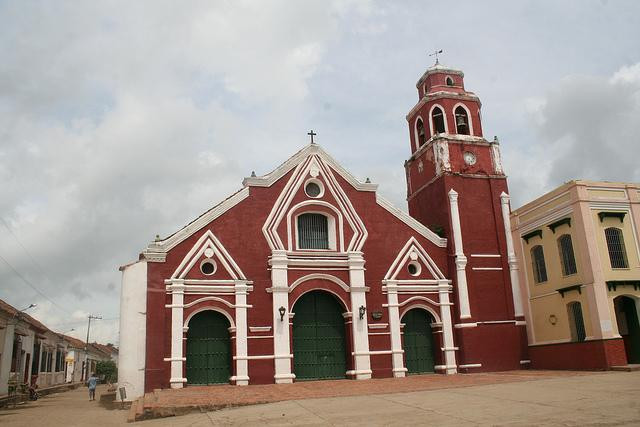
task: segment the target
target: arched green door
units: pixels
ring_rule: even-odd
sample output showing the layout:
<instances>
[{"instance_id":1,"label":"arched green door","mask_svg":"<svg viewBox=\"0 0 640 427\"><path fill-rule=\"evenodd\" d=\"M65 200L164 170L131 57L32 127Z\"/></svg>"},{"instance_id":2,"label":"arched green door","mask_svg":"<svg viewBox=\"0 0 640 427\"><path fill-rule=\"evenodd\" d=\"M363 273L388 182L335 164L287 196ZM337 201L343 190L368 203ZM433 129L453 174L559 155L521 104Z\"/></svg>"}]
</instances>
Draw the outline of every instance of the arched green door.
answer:
<instances>
[{"instance_id":1,"label":"arched green door","mask_svg":"<svg viewBox=\"0 0 640 427\"><path fill-rule=\"evenodd\" d=\"M403 316L402 320L404 324L403 345L407 370L409 374L413 374L434 372L434 354L433 337L431 329L432 317L426 310L420 309L411 309Z\"/></svg>"},{"instance_id":2,"label":"arched green door","mask_svg":"<svg viewBox=\"0 0 640 427\"><path fill-rule=\"evenodd\" d=\"M205 384L228 383L231 373L231 351L229 330L230 324L225 316L213 310L207 310L194 315L188 325L186 353L186 375L188 384Z\"/></svg>"},{"instance_id":3,"label":"arched green door","mask_svg":"<svg viewBox=\"0 0 640 427\"><path fill-rule=\"evenodd\" d=\"M293 309L294 314L293 323L293 342L294 370L297 380L326 379L344 378L346 374L345 335L345 324L341 307L333 296L328 293L320 291L312 291L302 296L296 303Z\"/></svg>"}]
</instances>

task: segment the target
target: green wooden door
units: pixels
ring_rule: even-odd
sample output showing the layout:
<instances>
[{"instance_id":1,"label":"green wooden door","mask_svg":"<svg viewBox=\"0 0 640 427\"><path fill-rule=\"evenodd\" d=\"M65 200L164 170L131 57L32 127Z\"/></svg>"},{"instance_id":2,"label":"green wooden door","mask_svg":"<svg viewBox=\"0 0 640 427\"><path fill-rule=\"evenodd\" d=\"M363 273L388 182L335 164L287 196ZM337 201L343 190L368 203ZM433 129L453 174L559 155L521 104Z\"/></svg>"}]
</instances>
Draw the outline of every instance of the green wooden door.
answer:
<instances>
[{"instance_id":1,"label":"green wooden door","mask_svg":"<svg viewBox=\"0 0 640 427\"><path fill-rule=\"evenodd\" d=\"M427 311L420 309L411 309L403 317L404 328L403 341L403 347L405 354L406 367L409 374L416 374L421 373L434 372L433 339L431 328L432 317Z\"/></svg>"},{"instance_id":2,"label":"green wooden door","mask_svg":"<svg viewBox=\"0 0 640 427\"><path fill-rule=\"evenodd\" d=\"M230 325L225 316L215 311L207 310L194 315L190 321L187 334L186 363L186 375L188 384L205 384L228 383L231 373L231 355L230 338L228 329Z\"/></svg>"},{"instance_id":3,"label":"green wooden door","mask_svg":"<svg viewBox=\"0 0 640 427\"><path fill-rule=\"evenodd\" d=\"M346 374L345 335L345 325L341 307L333 296L325 292L319 291L312 291L302 296L296 303L293 310L295 314L293 320L293 339L294 371L297 380L344 378Z\"/></svg>"},{"instance_id":4,"label":"green wooden door","mask_svg":"<svg viewBox=\"0 0 640 427\"><path fill-rule=\"evenodd\" d=\"M640 323L638 319L638 315L635 302L632 298L627 297L623 297L623 304L622 308L626 317L628 333L628 336L625 340L628 347L627 353L628 359L628 363L633 364L640 363Z\"/></svg>"}]
</instances>

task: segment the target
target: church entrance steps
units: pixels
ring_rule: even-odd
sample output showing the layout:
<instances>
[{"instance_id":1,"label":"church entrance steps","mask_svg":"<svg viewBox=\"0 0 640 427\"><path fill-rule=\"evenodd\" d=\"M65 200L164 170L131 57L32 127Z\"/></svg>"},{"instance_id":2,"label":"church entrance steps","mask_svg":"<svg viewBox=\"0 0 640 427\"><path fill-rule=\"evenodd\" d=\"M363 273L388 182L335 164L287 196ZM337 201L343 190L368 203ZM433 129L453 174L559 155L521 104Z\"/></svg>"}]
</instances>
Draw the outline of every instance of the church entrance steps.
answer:
<instances>
[{"instance_id":1,"label":"church entrance steps","mask_svg":"<svg viewBox=\"0 0 640 427\"><path fill-rule=\"evenodd\" d=\"M203 412L235 407L292 400L395 393L456 388L495 384L532 381L562 377L601 374L591 372L519 370L502 372L450 375L412 375L405 378L395 378L375 379L359 381L347 380L306 381L287 384L250 385L242 387L231 385L205 386L192 386L181 389L171 389L155 390L134 402L131 406L128 418L128 422L183 415L192 412Z\"/></svg>"}]
</instances>

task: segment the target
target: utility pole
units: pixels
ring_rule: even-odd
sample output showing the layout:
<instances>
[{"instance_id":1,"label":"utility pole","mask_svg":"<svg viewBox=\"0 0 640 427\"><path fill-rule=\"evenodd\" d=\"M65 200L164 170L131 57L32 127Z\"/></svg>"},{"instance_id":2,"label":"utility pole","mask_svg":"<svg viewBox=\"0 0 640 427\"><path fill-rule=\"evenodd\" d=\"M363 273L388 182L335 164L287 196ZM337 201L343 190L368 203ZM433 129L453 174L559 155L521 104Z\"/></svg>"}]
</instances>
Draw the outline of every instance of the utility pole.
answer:
<instances>
[{"instance_id":1,"label":"utility pole","mask_svg":"<svg viewBox=\"0 0 640 427\"><path fill-rule=\"evenodd\" d=\"M93 319L100 320L103 318L100 316L95 316L89 313L88 318L88 322L87 335L85 345L85 362L84 377L84 381L88 380L89 369L88 356L88 349L89 339L91 320Z\"/></svg>"}]
</instances>

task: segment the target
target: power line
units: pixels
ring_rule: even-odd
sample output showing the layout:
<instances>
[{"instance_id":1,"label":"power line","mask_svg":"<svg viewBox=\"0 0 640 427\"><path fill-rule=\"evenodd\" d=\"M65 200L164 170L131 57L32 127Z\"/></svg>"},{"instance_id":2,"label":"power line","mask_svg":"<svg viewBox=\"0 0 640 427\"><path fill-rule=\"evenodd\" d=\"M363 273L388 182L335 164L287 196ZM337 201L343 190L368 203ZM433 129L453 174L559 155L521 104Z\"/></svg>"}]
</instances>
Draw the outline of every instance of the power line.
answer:
<instances>
[{"instance_id":1,"label":"power line","mask_svg":"<svg viewBox=\"0 0 640 427\"><path fill-rule=\"evenodd\" d=\"M5 227L14 238L19 245L21 246L24 251L29 257L33 263L37 266L40 271L41 274L46 277L46 275L43 270L43 269L40 265L17 236L12 230L4 218L0 217L0 221L2 222Z\"/></svg>"},{"instance_id":2,"label":"power line","mask_svg":"<svg viewBox=\"0 0 640 427\"><path fill-rule=\"evenodd\" d=\"M51 303L63 312L68 315L70 313L65 309L46 295L28 280L1 255L0 254L0 259L24 282L29 286L41 296Z\"/></svg>"}]
</instances>

